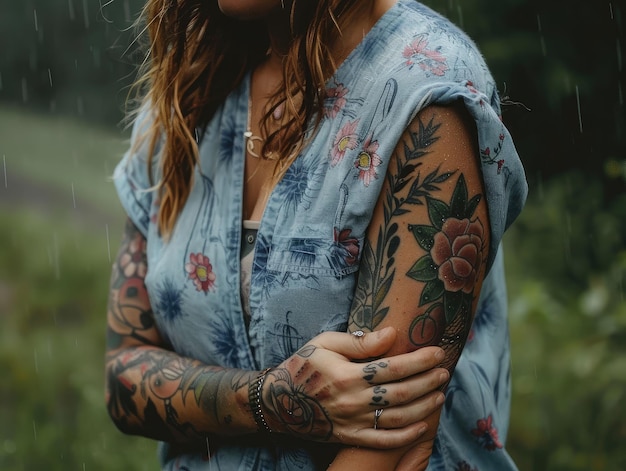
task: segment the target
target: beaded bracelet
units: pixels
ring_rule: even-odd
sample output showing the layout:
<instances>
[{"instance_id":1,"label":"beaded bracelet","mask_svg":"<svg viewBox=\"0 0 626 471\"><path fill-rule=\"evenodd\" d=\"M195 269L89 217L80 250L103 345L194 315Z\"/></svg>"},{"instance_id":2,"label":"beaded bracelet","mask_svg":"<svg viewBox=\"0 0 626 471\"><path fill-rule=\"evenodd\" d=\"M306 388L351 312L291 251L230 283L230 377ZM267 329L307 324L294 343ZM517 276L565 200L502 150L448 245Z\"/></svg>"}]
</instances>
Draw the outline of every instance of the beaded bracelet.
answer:
<instances>
[{"instance_id":1,"label":"beaded bracelet","mask_svg":"<svg viewBox=\"0 0 626 471\"><path fill-rule=\"evenodd\" d=\"M272 368L267 368L262 371L254 381L250 383L248 392L249 396L249 401L253 416L260 432L264 432L271 433L272 431L266 421L262 410L261 401L262 388L267 374Z\"/></svg>"}]
</instances>

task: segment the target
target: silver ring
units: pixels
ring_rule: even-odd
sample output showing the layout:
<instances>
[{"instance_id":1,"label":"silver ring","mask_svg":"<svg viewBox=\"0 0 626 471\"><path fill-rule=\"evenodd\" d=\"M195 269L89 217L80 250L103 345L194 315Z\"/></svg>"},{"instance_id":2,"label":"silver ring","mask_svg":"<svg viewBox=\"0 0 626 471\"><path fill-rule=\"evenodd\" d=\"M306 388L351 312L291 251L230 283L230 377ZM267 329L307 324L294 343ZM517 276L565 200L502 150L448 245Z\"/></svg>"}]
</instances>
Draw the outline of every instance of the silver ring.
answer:
<instances>
[{"instance_id":1,"label":"silver ring","mask_svg":"<svg viewBox=\"0 0 626 471\"><path fill-rule=\"evenodd\" d=\"M374 430L378 429L378 421L382 414L384 410L385 409L377 409L375 410L374 421L374 427L373 425Z\"/></svg>"},{"instance_id":2,"label":"silver ring","mask_svg":"<svg viewBox=\"0 0 626 471\"><path fill-rule=\"evenodd\" d=\"M361 330L358 330L353 332L350 334L356 337L362 337L366 334Z\"/></svg>"}]
</instances>

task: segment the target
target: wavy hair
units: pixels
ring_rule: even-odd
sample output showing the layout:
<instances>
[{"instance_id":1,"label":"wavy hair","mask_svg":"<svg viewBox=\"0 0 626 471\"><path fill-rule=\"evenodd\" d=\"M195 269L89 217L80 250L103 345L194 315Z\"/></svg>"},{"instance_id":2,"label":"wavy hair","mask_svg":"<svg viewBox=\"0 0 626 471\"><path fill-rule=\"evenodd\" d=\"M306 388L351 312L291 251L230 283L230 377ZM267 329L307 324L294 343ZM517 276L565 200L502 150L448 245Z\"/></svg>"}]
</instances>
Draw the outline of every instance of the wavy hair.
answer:
<instances>
[{"instance_id":1,"label":"wavy hair","mask_svg":"<svg viewBox=\"0 0 626 471\"><path fill-rule=\"evenodd\" d=\"M260 21L240 21L229 18L220 11L216 0L148 0L139 19L148 36L146 58L134 87L141 104L151 108L153 121L144 138L149 138L149 175L155 162L157 143L164 142L158 154L159 180L156 184L160 200L158 226L163 236L168 237L188 197L193 183L193 171L198 162L197 130L205 126L228 95L240 84L246 73L265 59L270 45L266 26ZM304 143L304 136L316 130L322 118L326 83L336 69L330 49L340 34L340 27L359 0L292 0L282 3L289 17L290 35L283 57L282 85L272 98L261 123L261 128L266 136L262 151L264 156L270 153L278 156L277 168L284 169L296 158ZM281 103L285 103L279 129L269 132L268 119Z\"/></svg>"}]
</instances>

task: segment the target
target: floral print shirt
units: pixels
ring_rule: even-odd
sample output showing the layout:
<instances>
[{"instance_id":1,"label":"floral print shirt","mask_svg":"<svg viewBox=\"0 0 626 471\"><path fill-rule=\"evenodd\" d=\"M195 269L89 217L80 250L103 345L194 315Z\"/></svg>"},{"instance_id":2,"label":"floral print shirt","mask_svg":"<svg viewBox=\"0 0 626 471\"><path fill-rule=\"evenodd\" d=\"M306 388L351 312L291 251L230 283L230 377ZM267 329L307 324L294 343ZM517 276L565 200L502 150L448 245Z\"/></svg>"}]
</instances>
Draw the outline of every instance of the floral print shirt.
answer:
<instances>
[{"instance_id":1,"label":"floral print shirt","mask_svg":"<svg viewBox=\"0 0 626 471\"><path fill-rule=\"evenodd\" d=\"M159 238L156 221L159 202L151 188L146 167L147 144L128 154L117 167L114 180L124 208L147 239L148 269L146 282L156 321L161 333L178 353L213 365L258 370L279 364L320 332L346 330L364 237L382 186L389 159L404 130L419 111L429 105L462 101L476 123L490 222L489 272L483 285L472 331L451 381L429 470L516 470L504 447L508 424L510 391L510 370L505 289L500 243L503 232L520 212L527 194L524 173L511 139L499 116L499 100L493 79L475 45L449 21L414 0L399 0L377 23L342 64L327 85L323 120L319 129L270 195L258 232L250 284L250 326L246 331L240 299L240 240L242 236L242 199L249 76L227 99L201 134L200 165L196 168L191 193L168 243ZM209 437L208 449L190 453L165 444L160 448L163 470L323 470L335 447L285 440L248 437L233 439ZM148 110L136 123L134 135L139 135L151 118Z\"/></svg>"}]
</instances>

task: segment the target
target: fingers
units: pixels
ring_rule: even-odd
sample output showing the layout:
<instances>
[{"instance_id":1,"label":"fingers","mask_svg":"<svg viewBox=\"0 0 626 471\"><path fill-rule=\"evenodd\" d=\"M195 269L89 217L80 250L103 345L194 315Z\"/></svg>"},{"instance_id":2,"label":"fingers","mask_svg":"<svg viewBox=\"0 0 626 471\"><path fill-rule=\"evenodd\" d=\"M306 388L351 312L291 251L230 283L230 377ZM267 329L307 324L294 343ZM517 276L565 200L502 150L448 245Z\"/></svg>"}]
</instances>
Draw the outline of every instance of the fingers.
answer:
<instances>
[{"instance_id":1,"label":"fingers","mask_svg":"<svg viewBox=\"0 0 626 471\"><path fill-rule=\"evenodd\" d=\"M431 392L406 405L396 407L384 408L377 421L377 427L380 429L396 429L403 428L422 421L442 406L445 400L444 394L440 392Z\"/></svg>"},{"instance_id":2,"label":"fingers","mask_svg":"<svg viewBox=\"0 0 626 471\"><path fill-rule=\"evenodd\" d=\"M390 327L378 331L365 333L365 335L359 337L345 333L331 332L324 333L316 337L313 341L315 345L337 353L350 359L359 360L370 358L376 358L385 354L392 346L396 339L396 332L394 328Z\"/></svg>"},{"instance_id":3,"label":"fingers","mask_svg":"<svg viewBox=\"0 0 626 471\"><path fill-rule=\"evenodd\" d=\"M387 358L383 358L359 365L363 373L363 379L371 384L375 384L390 383L402 380L430 370L440 364L445 357L445 353L440 347L426 347L416 351Z\"/></svg>"},{"instance_id":4,"label":"fingers","mask_svg":"<svg viewBox=\"0 0 626 471\"><path fill-rule=\"evenodd\" d=\"M339 433L336 437L339 441L347 445L361 446L378 449L389 449L402 447L413 443L421 437L428 429L426 422L420 422L406 427L393 429L373 429L373 422L371 428L361 430L353 437L339 436Z\"/></svg>"},{"instance_id":5,"label":"fingers","mask_svg":"<svg viewBox=\"0 0 626 471\"><path fill-rule=\"evenodd\" d=\"M435 369L415 376L403 382L377 384L365 392L369 395L369 406L375 408L390 407L394 407L410 404L430 393L436 392L439 387L448 381L449 377L449 373L446 369L440 368ZM443 399L443 393L439 393Z\"/></svg>"}]
</instances>

